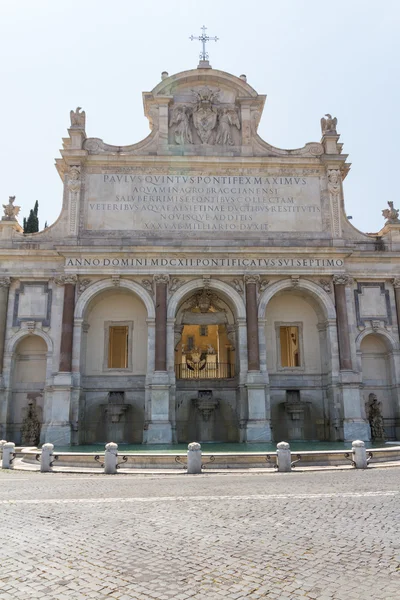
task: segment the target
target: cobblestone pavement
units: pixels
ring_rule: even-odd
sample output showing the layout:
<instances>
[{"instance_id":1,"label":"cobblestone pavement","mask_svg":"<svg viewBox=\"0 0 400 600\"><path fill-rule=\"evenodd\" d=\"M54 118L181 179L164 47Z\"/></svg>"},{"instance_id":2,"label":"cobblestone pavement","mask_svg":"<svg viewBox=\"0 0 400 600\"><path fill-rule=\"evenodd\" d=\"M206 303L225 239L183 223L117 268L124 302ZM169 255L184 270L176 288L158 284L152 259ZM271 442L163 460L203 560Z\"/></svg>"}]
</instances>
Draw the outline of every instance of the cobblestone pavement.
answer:
<instances>
[{"instance_id":1,"label":"cobblestone pavement","mask_svg":"<svg viewBox=\"0 0 400 600\"><path fill-rule=\"evenodd\" d=\"M219 474L163 476L124 476L44 474L0 471L0 537L1 541L0 598L6 600L156 599L160 600L273 599L400 599L400 468L370 470L257 475Z\"/></svg>"}]
</instances>

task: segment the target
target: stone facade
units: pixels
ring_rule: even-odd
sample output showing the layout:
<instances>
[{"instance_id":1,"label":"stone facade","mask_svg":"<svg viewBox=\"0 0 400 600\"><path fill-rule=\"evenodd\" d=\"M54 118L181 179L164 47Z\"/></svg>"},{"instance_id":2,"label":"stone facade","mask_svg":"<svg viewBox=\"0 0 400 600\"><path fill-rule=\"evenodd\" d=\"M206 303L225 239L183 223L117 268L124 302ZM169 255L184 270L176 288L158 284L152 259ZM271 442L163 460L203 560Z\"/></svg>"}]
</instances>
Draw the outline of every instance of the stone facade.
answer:
<instances>
[{"instance_id":1,"label":"stone facade","mask_svg":"<svg viewBox=\"0 0 400 600\"><path fill-rule=\"evenodd\" d=\"M296 150L274 148L258 136L257 129L266 97L258 94L245 80L212 68L204 62L196 69L170 76L164 73L160 84L142 97L151 132L145 140L129 146L114 146L85 136L86 113L71 110L71 125L56 165L65 187L60 218L44 231L24 236L17 220L18 210L10 199L0 223L0 437L20 444L29 409L41 423L40 440L61 445L104 442L155 443L198 441L258 442L284 439L335 440L370 439L367 400L374 393L380 404L387 439L395 439L400 433L399 385L400 225L394 203L383 213L387 220L379 234L364 234L354 228L345 216L342 182L350 170L337 133L337 120L328 115L322 121L322 139ZM121 327L126 333L126 359L117 368L109 362L112 327ZM284 363L287 342L295 348L293 363Z\"/></svg>"}]
</instances>

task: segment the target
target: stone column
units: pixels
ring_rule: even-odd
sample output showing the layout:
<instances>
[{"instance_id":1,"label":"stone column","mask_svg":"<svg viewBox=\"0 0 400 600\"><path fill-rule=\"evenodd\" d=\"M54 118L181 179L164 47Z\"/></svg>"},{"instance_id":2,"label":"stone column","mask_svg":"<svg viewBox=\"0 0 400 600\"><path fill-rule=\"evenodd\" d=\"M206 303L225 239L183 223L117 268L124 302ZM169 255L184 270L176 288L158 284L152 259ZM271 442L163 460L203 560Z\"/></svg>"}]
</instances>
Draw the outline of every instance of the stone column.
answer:
<instances>
[{"instance_id":1,"label":"stone column","mask_svg":"<svg viewBox=\"0 0 400 600\"><path fill-rule=\"evenodd\" d=\"M258 330L258 322L257 289L258 276L249 275L245 276L246 292L246 308L247 330L248 369L250 371L260 371L259 341Z\"/></svg>"},{"instance_id":2,"label":"stone column","mask_svg":"<svg viewBox=\"0 0 400 600\"><path fill-rule=\"evenodd\" d=\"M54 279L57 286L64 286L64 293L60 348L59 372L54 375L52 388L51 401L48 405L48 409L44 415L45 421L42 428L42 437L44 442L67 446L71 444L71 401L73 385L72 374L72 356L74 319L75 287L77 279L76 275L63 275Z\"/></svg>"},{"instance_id":3,"label":"stone column","mask_svg":"<svg viewBox=\"0 0 400 600\"><path fill-rule=\"evenodd\" d=\"M352 364L350 344L349 327L346 300L346 285L350 282L350 278L346 275L338 275L333 278L334 285L338 334L340 369L343 370L352 370Z\"/></svg>"},{"instance_id":4,"label":"stone column","mask_svg":"<svg viewBox=\"0 0 400 600\"><path fill-rule=\"evenodd\" d=\"M154 275L155 289L156 308L155 325L155 351L154 372L151 376L148 373L151 392L150 407L150 420L147 431L147 443L172 443L172 432L170 416L170 384L169 375L167 371L167 355L166 351L167 331L167 287L169 279L168 275Z\"/></svg>"},{"instance_id":5,"label":"stone column","mask_svg":"<svg viewBox=\"0 0 400 600\"><path fill-rule=\"evenodd\" d=\"M397 320L399 333L400 336L400 278L394 278L392 281L394 288L395 295L396 309Z\"/></svg>"},{"instance_id":6,"label":"stone column","mask_svg":"<svg viewBox=\"0 0 400 600\"><path fill-rule=\"evenodd\" d=\"M246 301L247 341L248 371L245 384L247 389L247 407L246 442L259 442L270 441L271 437L270 422L269 397L268 378L267 373L261 373L260 368L257 293L257 285L260 277L253 275L245 275Z\"/></svg>"},{"instance_id":7,"label":"stone column","mask_svg":"<svg viewBox=\"0 0 400 600\"><path fill-rule=\"evenodd\" d=\"M167 322L167 292L168 276L164 275L156 275L154 278L156 286L156 304L155 331L156 335L155 346L155 371L166 371L166 344Z\"/></svg>"},{"instance_id":8,"label":"stone column","mask_svg":"<svg viewBox=\"0 0 400 600\"><path fill-rule=\"evenodd\" d=\"M5 277L0 279L0 377L3 371L3 364L5 343L6 327L7 314L8 302L8 297L10 282L10 278Z\"/></svg>"},{"instance_id":9,"label":"stone column","mask_svg":"<svg viewBox=\"0 0 400 600\"><path fill-rule=\"evenodd\" d=\"M76 276L68 276L59 278L58 283L64 283L64 296L61 334L60 351L59 372L72 372L72 358L73 336L74 315L75 301L75 294Z\"/></svg>"}]
</instances>

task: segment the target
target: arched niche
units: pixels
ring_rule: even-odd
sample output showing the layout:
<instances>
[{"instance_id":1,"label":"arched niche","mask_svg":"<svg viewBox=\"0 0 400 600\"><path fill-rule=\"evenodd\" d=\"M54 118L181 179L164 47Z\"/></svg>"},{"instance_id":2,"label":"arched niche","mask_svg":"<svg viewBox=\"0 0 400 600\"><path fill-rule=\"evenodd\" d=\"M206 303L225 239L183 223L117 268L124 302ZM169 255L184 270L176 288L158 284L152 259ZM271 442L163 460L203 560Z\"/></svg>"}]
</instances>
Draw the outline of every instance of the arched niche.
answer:
<instances>
[{"instance_id":1,"label":"arched niche","mask_svg":"<svg viewBox=\"0 0 400 600\"><path fill-rule=\"evenodd\" d=\"M394 373L394 343L386 333L370 332L364 335L359 341L359 352L361 356L361 366L363 390L363 399L366 417L368 421L369 407L373 395L375 395L380 405L383 418L386 437L388 439L396 439L396 393Z\"/></svg>"},{"instance_id":2,"label":"arched niche","mask_svg":"<svg viewBox=\"0 0 400 600\"><path fill-rule=\"evenodd\" d=\"M206 442L212 441L233 442L239 441L240 396L238 392L238 385L241 361L246 337L243 300L238 293L225 283L213 280L205 282L200 279L183 286L171 297L168 307L168 324L170 328L168 347L173 354L170 358L174 372L174 391L175 403L174 418L177 442L185 442L194 439ZM188 345L188 337L193 337L193 349Z\"/></svg>"},{"instance_id":3,"label":"arched niche","mask_svg":"<svg viewBox=\"0 0 400 600\"><path fill-rule=\"evenodd\" d=\"M23 336L15 342L12 360L11 381L11 399L8 409L8 434L11 440L18 444L29 445L37 445L40 440L40 433L43 420L44 398L44 391L46 383L46 377L48 353L48 345L43 337L31 334Z\"/></svg>"},{"instance_id":4,"label":"arched niche","mask_svg":"<svg viewBox=\"0 0 400 600\"><path fill-rule=\"evenodd\" d=\"M140 295L129 285L114 285L110 282L102 282L102 286L91 290L91 294L77 308L77 313L82 317L75 319L74 342L74 368L79 364L80 393L79 398L79 442L89 444L106 442L112 440L121 443L141 443L143 439L143 431L145 408L145 381L148 370L148 357L154 338L150 336L148 309L154 314L153 302L150 307L145 295Z\"/></svg>"},{"instance_id":5,"label":"arched niche","mask_svg":"<svg viewBox=\"0 0 400 600\"><path fill-rule=\"evenodd\" d=\"M310 281L302 280L295 285L289 280L283 280L268 287L261 297L259 305L260 331L260 353L262 366L268 371L270 385L271 417L274 439L305 440L325 440L330 438L329 424L332 417L332 400L329 396L332 385L332 376L338 369L337 335L334 305L328 294L321 288Z\"/></svg>"},{"instance_id":6,"label":"arched niche","mask_svg":"<svg viewBox=\"0 0 400 600\"><path fill-rule=\"evenodd\" d=\"M126 288L106 288L101 293L94 296L86 306L84 317L84 329L86 333L85 356L83 373L87 376L95 377L109 375L121 376L126 375L145 375L147 370L147 312L146 307L141 298ZM127 329L127 359L125 364L118 367L112 367L109 354L111 344L110 333L118 327Z\"/></svg>"}]
</instances>

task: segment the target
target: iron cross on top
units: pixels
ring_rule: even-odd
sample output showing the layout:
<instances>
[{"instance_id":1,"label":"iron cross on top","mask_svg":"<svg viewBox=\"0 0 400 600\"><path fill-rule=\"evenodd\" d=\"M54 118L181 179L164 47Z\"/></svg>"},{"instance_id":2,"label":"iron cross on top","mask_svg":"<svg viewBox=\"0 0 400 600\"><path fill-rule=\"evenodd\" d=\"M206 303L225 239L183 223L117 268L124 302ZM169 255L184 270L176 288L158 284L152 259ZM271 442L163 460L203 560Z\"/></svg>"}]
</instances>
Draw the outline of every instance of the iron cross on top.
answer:
<instances>
[{"instance_id":1,"label":"iron cross on top","mask_svg":"<svg viewBox=\"0 0 400 600\"><path fill-rule=\"evenodd\" d=\"M218 41L219 37L211 37L207 35L206 34L206 29L208 29L204 26L201 28L203 32L201 36L195 36L191 35L189 39L192 41L194 40L198 40L202 42L202 51L199 56L200 56L200 60L205 61L207 61L209 57L208 53L206 52L206 48L205 46L206 42L211 41Z\"/></svg>"}]
</instances>

